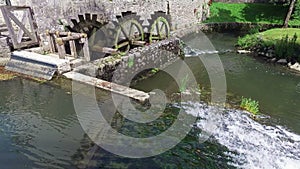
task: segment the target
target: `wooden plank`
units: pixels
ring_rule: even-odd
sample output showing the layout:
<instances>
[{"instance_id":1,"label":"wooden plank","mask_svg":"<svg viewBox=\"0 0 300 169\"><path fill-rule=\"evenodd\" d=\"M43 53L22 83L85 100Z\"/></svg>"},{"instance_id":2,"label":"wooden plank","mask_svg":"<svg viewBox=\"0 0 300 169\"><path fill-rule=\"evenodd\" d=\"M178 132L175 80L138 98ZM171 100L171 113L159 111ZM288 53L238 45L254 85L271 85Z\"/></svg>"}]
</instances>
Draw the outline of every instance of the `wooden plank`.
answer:
<instances>
[{"instance_id":1,"label":"wooden plank","mask_svg":"<svg viewBox=\"0 0 300 169\"><path fill-rule=\"evenodd\" d=\"M86 37L85 34L74 34L76 35L67 36L69 37L65 37L59 38L63 41L66 42L67 41L78 40L82 38L85 38Z\"/></svg>"},{"instance_id":2,"label":"wooden plank","mask_svg":"<svg viewBox=\"0 0 300 169\"><path fill-rule=\"evenodd\" d=\"M34 39L31 39L35 42L40 42L38 41L37 32L37 28L38 30L37 25L34 19L32 13L33 15L33 12L31 8L28 8L28 13L29 21L32 32L34 36Z\"/></svg>"},{"instance_id":3,"label":"wooden plank","mask_svg":"<svg viewBox=\"0 0 300 169\"><path fill-rule=\"evenodd\" d=\"M84 59L89 62L91 60L90 56L90 52L88 40L87 38L82 38L83 44L84 42L83 47L83 51Z\"/></svg>"},{"instance_id":4,"label":"wooden plank","mask_svg":"<svg viewBox=\"0 0 300 169\"><path fill-rule=\"evenodd\" d=\"M52 36L56 37L55 38L55 41L56 47L58 51L58 54L60 59L64 59L66 55L65 44L63 40L62 42L62 40L57 34Z\"/></svg>"},{"instance_id":5,"label":"wooden plank","mask_svg":"<svg viewBox=\"0 0 300 169\"><path fill-rule=\"evenodd\" d=\"M71 55L76 58L78 57L76 47L75 42L76 41L72 40L68 43L70 44Z\"/></svg>"},{"instance_id":6,"label":"wooden plank","mask_svg":"<svg viewBox=\"0 0 300 169\"><path fill-rule=\"evenodd\" d=\"M116 49L105 47L103 47L95 45L95 46L92 47L91 50L97 52L101 52L109 54L117 54L118 52L118 50Z\"/></svg>"},{"instance_id":7,"label":"wooden plank","mask_svg":"<svg viewBox=\"0 0 300 169\"><path fill-rule=\"evenodd\" d=\"M147 43L144 41L133 41L132 44L138 46L143 46Z\"/></svg>"},{"instance_id":8,"label":"wooden plank","mask_svg":"<svg viewBox=\"0 0 300 169\"><path fill-rule=\"evenodd\" d=\"M36 39L35 38L32 34L31 31L30 33L28 29L27 31L27 28L14 16L11 12L7 12L8 18L9 16L11 20L12 19L20 28L20 29L24 29L23 30L31 39L32 40Z\"/></svg>"},{"instance_id":9,"label":"wooden plank","mask_svg":"<svg viewBox=\"0 0 300 169\"><path fill-rule=\"evenodd\" d=\"M40 44L38 42L34 43L31 41L27 41L29 42L23 42L19 44L17 44L15 48L18 49L27 47L34 46Z\"/></svg>"},{"instance_id":10,"label":"wooden plank","mask_svg":"<svg viewBox=\"0 0 300 169\"><path fill-rule=\"evenodd\" d=\"M79 82L89 85L105 90L124 96L131 98L138 101L142 103L147 103L145 102L149 101L150 96L148 93L120 85L106 81L92 77L88 76L75 72L69 72L62 75L66 76L65 77L73 80Z\"/></svg>"},{"instance_id":11,"label":"wooden plank","mask_svg":"<svg viewBox=\"0 0 300 169\"><path fill-rule=\"evenodd\" d=\"M59 34L61 36L79 36L83 37L88 36L84 33L80 33L70 32L60 32L53 30L48 31L49 34Z\"/></svg>"},{"instance_id":12,"label":"wooden plank","mask_svg":"<svg viewBox=\"0 0 300 169\"><path fill-rule=\"evenodd\" d=\"M1 11L6 24L10 35L10 37L13 43L14 47L18 46L17 39L15 37L15 33L11 22L7 14L9 11L8 12L7 8L1 7Z\"/></svg>"},{"instance_id":13,"label":"wooden plank","mask_svg":"<svg viewBox=\"0 0 300 169\"><path fill-rule=\"evenodd\" d=\"M66 53L65 47L66 46L62 45L57 44L57 47L60 60L61 59L65 59Z\"/></svg>"},{"instance_id":14,"label":"wooden plank","mask_svg":"<svg viewBox=\"0 0 300 169\"><path fill-rule=\"evenodd\" d=\"M21 29L19 29L17 37L17 42L20 43L22 42L22 38L24 34L24 31ZM22 22L25 26L25 22L26 23L28 19L28 15L26 11L25 10L22 18Z\"/></svg>"},{"instance_id":15,"label":"wooden plank","mask_svg":"<svg viewBox=\"0 0 300 169\"><path fill-rule=\"evenodd\" d=\"M48 42L49 42L50 50L51 53L55 53L56 52L55 48L54 39L53 35L49 34L49 32L46 33Z\"/></svg>"}]
</instances>

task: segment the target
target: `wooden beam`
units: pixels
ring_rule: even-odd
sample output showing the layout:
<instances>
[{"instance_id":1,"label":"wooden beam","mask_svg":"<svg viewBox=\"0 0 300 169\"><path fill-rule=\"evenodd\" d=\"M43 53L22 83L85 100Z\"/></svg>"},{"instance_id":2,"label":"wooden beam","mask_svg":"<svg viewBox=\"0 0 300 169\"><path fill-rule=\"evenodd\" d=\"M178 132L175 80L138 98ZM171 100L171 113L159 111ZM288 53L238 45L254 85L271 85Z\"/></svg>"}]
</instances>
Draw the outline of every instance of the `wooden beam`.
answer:
<instances>
[{"instance_id":1,"label":"wooden beam","mask_svg":"<svg viewBox=\"0 0 300 169\"><path fill-rule=\"evenodd\" d=\"M53 53L57 52L56 51L55 48L56 50L55 45L54 39L53 35L51 35L47 33L46 32L47 39L49 43L50 48L50 52Z\"/></svg>"},{"instance_id":2,"label":"wooden beam","mask_svg":"<svg viewBox=\"0 0 300 169\"><path fill-rule=\"evenodd\" d=\"M17 40L15 37L15 32L13 28L12 24L7 14L8 12L7 8L3 7L1 7L1 11L6 24L10 35L10 37L13 43L13 46L16 47L18 45Z\"/></svg>"},{"instance_id":3,"label":"wooden beam","mask_svg":"<svg viewBox=\"0 0 300 169\"><path fill-rule=\"evenodd\" d=\"M91 60L90 53L89 45L88 38L82 38L81 41L83 41L83 51L84 59L89 62Z\"/></svg>"},{"instance_id":4,"label":"wooden beam","mask_svg":"<svg viewBox=\"0 0 300 169\"><path fill-rule=\"evenodd\" d=\"M75 35L71 35L67 37L61 37L60 39L64 42L75 40L79 40L79 39L87 37L83 34L73 34Z\"/></svg>"},{"instance_id":5,"label":"wooden beam","mask_svg":"<svg viewBox=\"0 0 300 169\"><path fill-rule=\"evenodd\" d=\"M20 43L22 42L23 34L24 36L24 31L21 29L19 29L17 37L17 42ZM24 13L22 18L22 22L25 26L26 21L27 23L28 16L27 11L24 11Z\"/></svg>"},{"instance_id":6,"label":"wooden beam","mask_svg":"<svg viewBox=\"0 0 300 169\"><path fill-rule=\"evenodd\" d=\"M132 44L138 46L143 46L147 43L144 41L133 41Z\"/></svg>"},{"instance_id":7,"label":"wooden beam","mask_svg":"<svg viewBox=\"0 0 300 169\"><path fill-rule=\"evenodd\" d=\"M96 46L91 47L91 50L97 52L101 52L109 54L118 54L118 50L116 49L105 47L103 47L95 45Z\"/></svg>"},{"instance_id":8,"label":"wooden beam","mask_svg":"<svg viewBox=\"0 0 300 169\"><path fill-rule=\"evenodd\" d=\"M88 76L75 72L70 72L63 74L66 77L75 81L83 83L89 85L105 90L124 96L131 98L138 101L142 103L146 103L150 99L150 95L148 93L120 85L106 81L92 77Z\"/></svg>"},{"instance_id":9,"label":"wooden beam","mask_svg":"<svg viewBox=\"0 0 300 169\"><path fill-rule=\"evenodd\" d=\"M75 41L73 40L72 39L69 43L70 45L71 55L75 58L77 58L78 57L76 47Z\"/></svg>"},{"instance_id":10,"label":"wooden beam","mask_svg":"<svg viewBox=\"0 0 300 169\"><path fill-rule=\"evenodd\" d=\"M36 39L35 38L32 34L33 33L29 32L23 24L9 11L8 10L7 15L21 28L19 29L23 29L23 30L31 39L32 40Z\"/></svg>"},{"instance_id":11,"label":"wooden beam","mask_svg":"<svg viewBox=\"0 0 300 169\"><path fill-rule=\"evenodd\" d=\"M58 52L59 58L61 59L65 59L66 53L65 47L65 43L63 42L61 38L56 38L55 41ZM55 36L57 35L52 35Z\"/></svg>"}]
</instances>

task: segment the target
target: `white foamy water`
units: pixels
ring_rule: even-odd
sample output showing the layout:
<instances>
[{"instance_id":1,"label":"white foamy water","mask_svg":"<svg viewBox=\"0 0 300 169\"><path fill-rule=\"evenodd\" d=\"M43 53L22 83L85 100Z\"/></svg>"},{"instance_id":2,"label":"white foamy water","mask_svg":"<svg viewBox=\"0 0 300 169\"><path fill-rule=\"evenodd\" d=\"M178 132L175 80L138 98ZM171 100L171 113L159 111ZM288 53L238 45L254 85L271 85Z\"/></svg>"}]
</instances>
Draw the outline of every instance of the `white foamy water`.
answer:
<instances>
[{"instance_id":1,"label":"white foamy water","mask_svg":"<svg viewBox=\"0 0 300 169\"><path fill-rule=\"evenodd\" d=\"M238 168L265 169L300 169L300 136L289 131L281 126L270 126L259 123L252 119L247 112L238 110L218 110L214 107L208 106L204 104L196 103L191 103L183 106L187 113L201 118L197 124L197 126L204 131L210 133L210 139L214 139L221 144L227 147L232 152L237 152L237 154L228 152L227 155L233 158L234 162L230 164ZM202 140L203 136L199 135L199 139ZM215 126L217 127L210 127Z\"/></svg>"},{"instance_id":2,"label":"white foamy water","mask_svg":"<svg viewBox=\"0 0 300 169\"><path fill-rule=\"evenodd\" d=\"M220 51L214 50L206 50L194 49L190 47L185 47L184 49L185 57L193 57L202 55L211 54L219 54L231 52L233 51L229 49Z\"/></svg>"}]
</instances>

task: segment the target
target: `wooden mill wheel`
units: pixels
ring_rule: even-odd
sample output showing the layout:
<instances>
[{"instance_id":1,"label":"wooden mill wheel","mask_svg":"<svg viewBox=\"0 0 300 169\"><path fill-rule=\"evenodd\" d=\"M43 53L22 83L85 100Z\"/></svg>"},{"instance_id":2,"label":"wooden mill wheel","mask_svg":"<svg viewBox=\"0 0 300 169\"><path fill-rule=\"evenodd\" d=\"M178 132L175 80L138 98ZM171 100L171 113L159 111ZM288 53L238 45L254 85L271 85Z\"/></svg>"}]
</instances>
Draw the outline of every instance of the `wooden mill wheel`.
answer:
<instances>
[{"instance_id":1,"label":"wooden mill wheel","mask_svg":"<svg viewBox=\"0 0 300 169\"><path fill-rule=\"evenodd\" d=\"M144 35L143 26L142 28L140 17L137 16L136 13L128 12L124 12L126 13L122 13L122 16L118 16L118 25L116 31L114 47L117 49L120 55L126 55L130 49L131 47L143 45L144 43Z\"/></svg>"},{"instance_id":2,"label":"wooden mill wheel","mask_svg":"<svg viewBox=\"0 0 300 169\"><path fill-rule=\"evenodd\" d=\"M165 13L161 11L157 11L159 12L155 12L152 16L151 14L151 20L149 21L150 25L149 30L149 42L151 43L154 41L159 41L170 37L170 16Z\"/></svg>"}]
</instances>

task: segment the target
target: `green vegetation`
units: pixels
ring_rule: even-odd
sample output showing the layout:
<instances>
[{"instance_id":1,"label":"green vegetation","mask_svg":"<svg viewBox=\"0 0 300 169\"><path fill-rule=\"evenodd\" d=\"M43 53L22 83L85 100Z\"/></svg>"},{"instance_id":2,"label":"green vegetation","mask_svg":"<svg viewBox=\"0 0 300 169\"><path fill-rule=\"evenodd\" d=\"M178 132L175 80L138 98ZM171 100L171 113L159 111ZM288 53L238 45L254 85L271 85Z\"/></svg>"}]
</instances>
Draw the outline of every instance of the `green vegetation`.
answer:
<instances>
[{"instance_id":1,"label":"green vegetation","mask_svg":"<svg viewBox=\"0 0 300 169\"><path fill-rule=\"evenodd\" d=\"M294 36L294 34L300 35L300 29L296 28L288 28L284 29L280 28L275 28L277 29L271 29L264 32L259 33L258 35L262 35L261 36L264 41L268 41L270 42L276 40L281 40L283 36L289 35L287 36L292 37ZM300 40L299 38L296 42L296 43L300 45Z\"/></svg>"},{"instance_id":2,"label":"green vegetation","mask_svg":"<svg viewBox=\"0 0 300 169\"><path fill-rule=\"evenodd\" d=\"M283 24L286 14L288 10L288 5L262 4L264 3L228 3L214 2L211 7L211 15L210 17L206 22L210 23L215 22L250 22L254 23L273 24ZM300 25L300 17L293 17L291 21L290 19L289 25Z\"/></svg>"},{"instance_id":3,"label":"green vegetation","mask_svg":"<svg viewBox=\"0 0 300 169\"><path fill-rule=\"evenodd\" d=\"M131 56L128 60L128 67L131 68L134 66L134 58L131 58Z\"/></svg>"},{"instance_id":4,"label":"green vegetation","mask_svg":"<svg viewBox=\"0 0 300 169\"><path fill-rule=\"evenodd\" d=\"M299 48L300 50L300 38L298 38L298 35L300 35L300 29L294 28L280 29L282 28L278 28L269 30L260 33L250 34L238 39L237 45L242 48L245 49L250 49L258 47L262 48L267 47L272 47L275 51L275 56L277 59L281 59L285 58L289 61L300 61Z\"/></svg>"},{"instance_id":5,"label":"green vegetation","mask_svg":"<svg viewBox=\"0 0 300 169\"><path fill-rule=\"evenodd\" d=\"M159 68L153 68L151 71L151 73L156 74L158 71L159 73Z\"/></svg>"},{"instance_id":6,"label":"green vegetation","mask_svg":"<svg viewBox=\"0 0 300 169\"><path fill-rule=\"evenodd\" d=\"M4 67L0 67L0 81L4 81L13 79L17 76L13 73L5 70Z\"/></svg>"},{"instance_id":7,"label":"green vegetation","mask_svg":"<svg viewBox=\"0 0 300 169\"><path fill-rule=\"evenodd\" d=\"M0 81L4 81L14 79L16 76L12 74L0 74Z\"/></svg>"},{"instance_id":8,"label":"green vegetation","mask_svg":"<svg viewBox=\"0 0 300 169\"><path fill-rule=\"evenodd\" d=\"M259 113L259 102L251 99L252 98L246 98L242 97L242 100L240 106L241 108L246 110L255 115L258 115Z\"/></svg>"},{"instance_id":9,"label":"green vegetation","mask_svg":"<svg viewBox=\"0 0 300 169\"><path fill-rule=\"evenodd\" d=\"M187 89L187 85L189 77L190 76L186 75L185 78L184 77L181 81L180 87L179 85L179 90L181 93L186 91Z\"/></svg>"},{"instance_id":10,"label":"green vegetation","mask_svg":"<svg viewBox=\"0 0 300 169\"><path fill-rule=\"evenodd\" d=\"M298 36L297 38L297 34L294 34L293 38L289 38L289 36L287 35L280 40L276 42L275 47L275 54L277 58L282 59L280 58L285 58L290 61L294 58L296 59L294 60L299 60L299 58L297 56L297 47L296 43Z\"/></svg>"},{"instance_id":11,"label":"green vegetation","mask_svg":"<svg viewBox=\"0 0 300 169\"><path fill-rule=\"evenodd\" d=\"M296 1L295 7L292 17L296 19L300 19L300 1Z\"/></svg>"},{"instance_id":12,"label":"green vegetation","mask_svg":"<svg viewBox=\"0 0 300 169\"><path fill-rule=\"evenodd\" d=\"M251 35L247 34L247 35L243 37L239 37L238 39L237 46L238 46L244 49L249 49L253 47L255 47L262 44L262 42L260 38L255 34L254 36L253 34Z\"/></svg>"}]
</instances>

